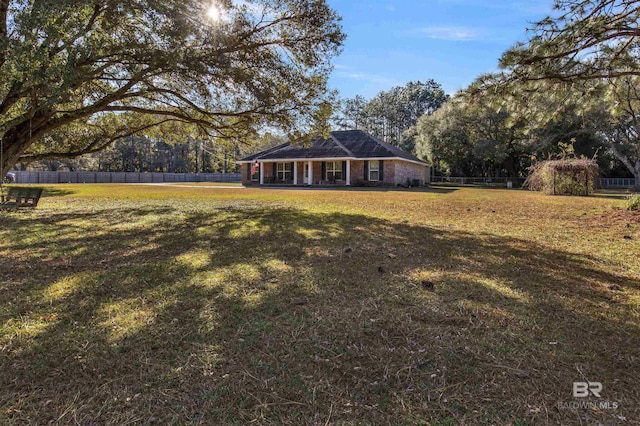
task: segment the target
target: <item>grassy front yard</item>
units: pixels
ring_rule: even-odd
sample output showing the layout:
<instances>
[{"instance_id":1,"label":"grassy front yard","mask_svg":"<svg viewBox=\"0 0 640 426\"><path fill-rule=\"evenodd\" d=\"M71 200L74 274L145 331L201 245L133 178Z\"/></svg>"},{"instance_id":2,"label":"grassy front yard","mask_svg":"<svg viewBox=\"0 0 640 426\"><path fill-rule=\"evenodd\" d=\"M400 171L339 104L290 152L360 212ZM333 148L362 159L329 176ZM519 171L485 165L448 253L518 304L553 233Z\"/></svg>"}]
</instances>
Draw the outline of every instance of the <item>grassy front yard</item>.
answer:
<instances>
[{"instance_id":1,"label":"grassy front yard","mask_svg":"<svg viewBox=\"0 0 640 426\"><path fill-rule=\"evenodd\" d=\"M640 424L640 214L619 210L624 202L612 195L586 198L551 197L529 192L454 188L424 192L400 191L272 190L158 186L68 185L52 187L35 211L0 214L0 423L131 424L402 424ZM602 382L602 397L584 401L617 403L618 409L577 409L558 406L573 402L572 383L576 381Z\"/></svg>"}]
</instances>

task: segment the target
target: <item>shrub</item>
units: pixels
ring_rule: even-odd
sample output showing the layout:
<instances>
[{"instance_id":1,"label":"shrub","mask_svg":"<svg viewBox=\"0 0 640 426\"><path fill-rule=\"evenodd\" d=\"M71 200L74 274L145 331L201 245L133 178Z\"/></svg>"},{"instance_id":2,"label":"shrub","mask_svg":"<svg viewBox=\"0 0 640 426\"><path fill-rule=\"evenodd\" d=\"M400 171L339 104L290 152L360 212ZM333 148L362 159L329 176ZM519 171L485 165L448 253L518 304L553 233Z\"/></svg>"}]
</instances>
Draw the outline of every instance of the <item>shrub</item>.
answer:
<instances>
[{"instance_id":1,"label":"shrub","mask_svg":"<svg viewBox=\"0 0 640 426\"><path fill-rule=\"evenodd\" d=\"M627 209L633 211L640 211L640 194L636 194L636 195L630 197L627 202Z\"/></svg>"},{"instance_id":2,"label":"shrub","mask_svg":"<svg viewBox=\"0 0 640 426\"><path fill-rule=\"evenodd\" d=\"M562 160L550 160L535 163L529 170L530 172L528 177L524 184L529 190L541 191L547 194L560 195L588 195L593 192L596 187L599 174L599 168L597 164L594 160L582 159L564 159Z\"/></svg>"}]
</instances>

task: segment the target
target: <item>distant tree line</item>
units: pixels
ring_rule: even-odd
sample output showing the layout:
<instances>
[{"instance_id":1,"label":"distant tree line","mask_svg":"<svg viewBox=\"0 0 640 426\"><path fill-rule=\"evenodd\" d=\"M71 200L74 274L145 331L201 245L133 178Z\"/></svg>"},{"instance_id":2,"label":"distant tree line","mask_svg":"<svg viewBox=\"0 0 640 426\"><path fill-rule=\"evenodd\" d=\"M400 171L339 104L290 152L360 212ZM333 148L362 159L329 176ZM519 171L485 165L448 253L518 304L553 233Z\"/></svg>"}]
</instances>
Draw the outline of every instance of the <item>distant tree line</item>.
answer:
<instances>
[{"instance_id":1,"label":"distant tree line","mask_svg":"<svg viewBox=\"0 0 640 426\"><path fill-rule=\"evenodd\" d=\"M359 95L342 101L334 120L339 130L356 129L363 130L386 142L412 152L415 144L415 126L419 118L424 115L430 115L442 106L448 98L441 85L433 80L429 80L425 82L416 81L381 92L369 100Z\"/></svg>"},{"instance_id":2,"label":"distant tree line","mask_svg":"<svg viewBox=\"0 0 640 426\"><path fill-rule=\"evenodd\" d=\"M154 172L177 173L233 173L237 171L236 161L241 154L241 150L239 146L226 145L222 146L206 141L191 139L183 143L176 143L170 144L163 141L140 137L129 137L119 140L103 151L74 159L46 160L31 163L30 168L48 171L70 170L74 171L78 170L112 172ZM27 166L19 163L17 169L23 169Z\"/></svg>"},{"instance_id":3,"label":"distant tree line","mask_svg":"<svg viewBox=\"0 0 640 426\"><path fill-rule=\"evenodd\" d=\"M231 146L219 146L207 141L191 139L183 143L169 144L163 141L137 138L127 138L117 142L110 148L96 155L98 171L145 172L188 173L231 173L236 171L236 161L239 154L239 148Z\"/></svg>"},{"instance_id":4,"label":"distant tree line","mask_svg":"<svg viewBox=\"0 0 640 426\"><path fill-rule=\"evenodd\" d=\"M47 171L64 171L143 172L187 173L234 173L239 172L238 160L251 153L281 144L287 141L286 136L268 133L243 141L235 141L199 140L191 138L184 142L168 142L147 137L128 137L117 141L101 152L81 156L73 159L45 160L28 163L17 163L15 169L25 171L28 165L31 169Z\"/></svg>"}]
</instances>

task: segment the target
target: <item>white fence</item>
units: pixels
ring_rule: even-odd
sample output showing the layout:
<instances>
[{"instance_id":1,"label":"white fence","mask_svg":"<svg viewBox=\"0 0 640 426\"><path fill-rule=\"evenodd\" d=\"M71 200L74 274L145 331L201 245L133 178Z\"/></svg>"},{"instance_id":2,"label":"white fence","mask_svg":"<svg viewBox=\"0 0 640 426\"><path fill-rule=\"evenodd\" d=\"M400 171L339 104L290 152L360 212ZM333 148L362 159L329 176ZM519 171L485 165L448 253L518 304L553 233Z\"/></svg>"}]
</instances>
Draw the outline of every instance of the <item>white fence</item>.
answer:
<instances>
[{"instance_id":1,"label":"white fence","mask_svg":"<svg viewBox=\"0 0 640 426\"><path fill-rule=\"evenodd\" d=\"M459 184L457 185L475 185L498 186L507 186L509 181L513 187L519 187L524 183L525 179L521 178L493 177L458 177L436 176L431 176L431 183Z\"/></svg>"},{"instance_id":2,"label":"white fence","mask_svg":"<svg viewBox=\"0 0 640 426\"><path fill-rule=\"evenodd\" d=\"M225 174L221 173L164 173L110 172L35 172L15 171L16 183L45 184L68 183L154 183L177 182L241 182L241 173L229 173Z\"/></svg>"},{"instance_id":3,"label":"white fence","mask_svg":"<svg viewBox=\"0 0 640 426\"><path fill-rule=\"evenodd\" d=\"M507 185L507 182L512 182L513 187L519 187L524 183L524 179L520 178L490 177L450 177L436 176L431 178L431 183L446 183L464 185ZM635 184L635 178L599 178L599 187L606 189L622 189L633 188Z\"/></svg>"},{"instance_id":4,"label":"white fence","mask_svg":"<svg viewBox=\"0 0 640 426\"><path fill-rule=\"evenodd\" d=\"M600 178L599 183L601 187L606 189L623 188L633 188L635 185L635 178Z\"/></svg>"}]
</instances>

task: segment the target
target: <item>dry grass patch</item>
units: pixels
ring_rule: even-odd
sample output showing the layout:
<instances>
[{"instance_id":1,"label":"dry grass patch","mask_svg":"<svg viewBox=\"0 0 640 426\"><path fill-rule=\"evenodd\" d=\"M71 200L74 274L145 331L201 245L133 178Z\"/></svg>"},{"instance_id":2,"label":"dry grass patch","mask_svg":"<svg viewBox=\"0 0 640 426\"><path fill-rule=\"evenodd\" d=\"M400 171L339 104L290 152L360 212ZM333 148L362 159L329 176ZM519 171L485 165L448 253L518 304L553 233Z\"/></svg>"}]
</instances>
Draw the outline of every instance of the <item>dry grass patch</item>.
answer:
<instances>
[{"instance_id":1,"label":"dry grass patch","mask_svg":"<svg viewBox=\"0 0 640 426\"><path fill-rule=\"evenodd\" d=\"M640 223L621 209L621 199L550 197L530 192L474 189L419 191L313 191L107 185L56 186L34 211L0 215L0 385L0 423L159 424L545 424L640 423L640 258ZM602 381L604 400L618 403L618 410L558 409L558 402L571 402L573 381Z\"/></svg>"}]
</instances>

